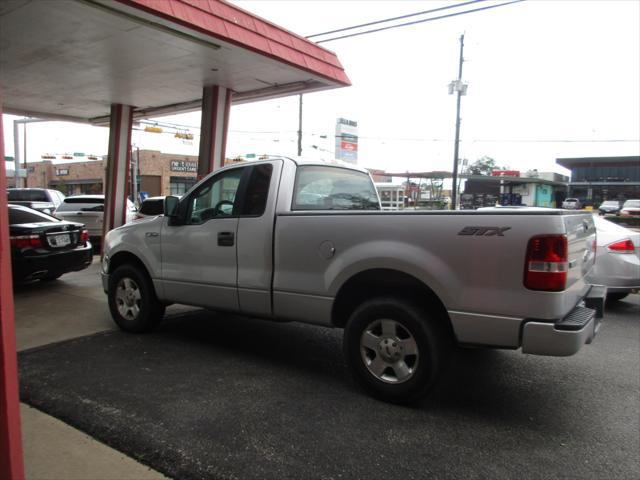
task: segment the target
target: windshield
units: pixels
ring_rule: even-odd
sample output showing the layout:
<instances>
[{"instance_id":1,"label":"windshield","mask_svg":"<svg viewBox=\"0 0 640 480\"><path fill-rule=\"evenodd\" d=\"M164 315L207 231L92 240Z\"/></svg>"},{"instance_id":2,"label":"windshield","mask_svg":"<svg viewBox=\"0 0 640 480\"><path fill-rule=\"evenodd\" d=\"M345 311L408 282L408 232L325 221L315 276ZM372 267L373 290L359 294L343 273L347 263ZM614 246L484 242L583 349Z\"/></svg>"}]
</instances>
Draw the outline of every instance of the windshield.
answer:
<instances>
[{"instance_id":1,"label":"windshield","mask_svg":"<svg viewBox=\"0 0 640 480\"><path fill-rule=\"evenodd\" d=\"M640 200L627 200L624 204L624 208L627 208L631 207L635 208L640 207Z\"/></svg>"}]
</instances>

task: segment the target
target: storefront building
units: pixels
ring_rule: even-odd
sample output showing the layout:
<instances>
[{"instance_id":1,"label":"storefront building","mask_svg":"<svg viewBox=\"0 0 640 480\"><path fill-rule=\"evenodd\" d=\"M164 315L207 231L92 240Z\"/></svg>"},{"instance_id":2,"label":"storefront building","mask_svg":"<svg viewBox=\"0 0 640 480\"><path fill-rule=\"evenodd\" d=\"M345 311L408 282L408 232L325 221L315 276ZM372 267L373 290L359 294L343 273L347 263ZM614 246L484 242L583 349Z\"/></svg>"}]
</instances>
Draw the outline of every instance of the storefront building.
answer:
<instances>
[{"instance_id":1,"label":"storefront building","mask_svg":"<svg viewBox=\"0 0 640 480\"><path fill-rule=\"evenodd\" d=\"M182 195L197 182L198 156L173 154L152 150L134 150L132 154L131 171L129 178L137 181L136 189L131 183L129 190L131 196L134 191L139 192L143 198L147 196L174 195ZM28 187L50 188L58 190L68 196L80 194L103 194L106 158L93 160L83 160L66 163L54 163L49 159L28 164L28 170L27 182ZM225 163L236 161L227 159Z\"/></svg>"},{"instance_id":2,"label":"storefront building","mask_svg":"<svg viewBox=\"0 0 640 480\"><path fill-rule=\"evenodd\" d=\"M617 200L640 199L640 156L625 156L621 157L595 157L573 158L557 158L555 162L571 171L571 180L569 184L569 197L578 198L584 205L596 207L605 200Z\"/></svg>"}]
</instances>

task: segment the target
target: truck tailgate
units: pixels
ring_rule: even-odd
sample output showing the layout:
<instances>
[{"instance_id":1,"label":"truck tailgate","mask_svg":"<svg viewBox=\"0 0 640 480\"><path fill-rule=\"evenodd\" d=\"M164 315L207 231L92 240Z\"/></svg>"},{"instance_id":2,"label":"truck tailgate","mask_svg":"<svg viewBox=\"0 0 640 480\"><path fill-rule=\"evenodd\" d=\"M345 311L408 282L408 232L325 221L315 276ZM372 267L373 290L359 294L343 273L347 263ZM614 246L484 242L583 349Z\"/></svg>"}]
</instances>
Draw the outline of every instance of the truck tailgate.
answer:
<instances>
[{"instance_id":1,"label":"truck tailgate","mask_svg":"<svg viewBox=\"0 0 640 480\"><path fill-rule=\"evenodd\" d=\"M568 250L569 270L567 278L567 289L586 276L595 263L596 239L596 232L595 223L592 214L586 212L585 214L569 215L562 216L566 230L568 245Z\"/></svg>"}]
</instances>

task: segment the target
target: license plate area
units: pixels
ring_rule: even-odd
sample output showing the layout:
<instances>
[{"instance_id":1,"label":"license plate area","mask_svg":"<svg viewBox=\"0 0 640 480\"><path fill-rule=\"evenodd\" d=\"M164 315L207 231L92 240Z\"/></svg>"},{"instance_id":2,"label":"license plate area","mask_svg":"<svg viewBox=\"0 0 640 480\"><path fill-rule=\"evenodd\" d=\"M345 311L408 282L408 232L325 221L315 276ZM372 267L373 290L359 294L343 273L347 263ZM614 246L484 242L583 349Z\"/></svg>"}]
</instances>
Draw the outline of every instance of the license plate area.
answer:
<instances>
[{"instance_id":1,"label":"license plate area","mask_svg":"<svg viewBox=\"0 0 640 480\"><path fill-rule=\"evenodd\" d=\"M71 237L69 233L64 233L60 234L50 235L47 237L49 245L53 248L62 248L67 246L71 244Z\"/></svg>"}]
</instances>

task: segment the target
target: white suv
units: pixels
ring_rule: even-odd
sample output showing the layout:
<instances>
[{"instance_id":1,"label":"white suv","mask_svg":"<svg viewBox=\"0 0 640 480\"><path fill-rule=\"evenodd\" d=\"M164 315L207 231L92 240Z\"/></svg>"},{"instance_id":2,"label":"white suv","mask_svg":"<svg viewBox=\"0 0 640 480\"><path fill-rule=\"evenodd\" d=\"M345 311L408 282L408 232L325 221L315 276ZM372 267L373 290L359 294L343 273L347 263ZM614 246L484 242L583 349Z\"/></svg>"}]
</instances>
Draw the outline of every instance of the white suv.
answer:
<instances>
[{"instance_id":1,"label":"white suv","mask_svg":"<svg viewBox=\"0 0 640 480\"><path fill-rule=\"evenodd\" d=\"M575 209L577 210L582 208L582 206L578 198L567 198L563 201L562 205L562 209Z\"/></svg>"},{"instance_id":2,"label":"white suv","mask_svg":"<svg viewBox=\"0 0 640 480\"><path fill-rule=\"evenodd\" d=\"M100 244L102 239L102 235L104 216L104 195L74 195L76 196L66 197L56 210L54 216L62 220L84 223L89 233L90 239L93 244ZM133 221L136 210L134 205L131 201L127 199L127 204L126 223Z\"/></svg>"}]
</instances>

